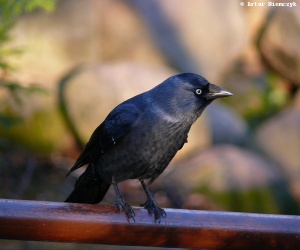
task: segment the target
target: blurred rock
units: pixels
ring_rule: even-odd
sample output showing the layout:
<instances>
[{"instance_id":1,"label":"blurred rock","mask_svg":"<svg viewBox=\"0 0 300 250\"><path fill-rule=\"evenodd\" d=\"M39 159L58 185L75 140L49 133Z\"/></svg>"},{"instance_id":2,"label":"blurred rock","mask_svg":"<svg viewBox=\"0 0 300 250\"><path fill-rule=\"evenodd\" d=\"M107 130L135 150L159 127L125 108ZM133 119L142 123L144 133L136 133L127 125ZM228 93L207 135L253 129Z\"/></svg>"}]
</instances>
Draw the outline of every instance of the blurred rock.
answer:
<instances>
[{"instance_id":1,"label":"blurred rock","mask_svg":"<svg viewBox=\"0 0 300 250\"><path fill-rule=\"evenodd\" d=\"M256 139L260 146L269 156L271 158L278 163L279 163L290 182L292 187L292 190L300 188L300 128L300 108L295 108L293 109L287 109L275 116L266 121L263 125L260 126L256 133Z\"/></svg>"},{"instance_id":2,"label":"blurred rock","mask_svg":"<svg viewBox=\"0 0 300 250\"><path fill-rule=\"evenodd\" d=\"M255 42L257 39L257 35L259 31L265 22L267 14L269 13L271 7L268 6L268 0L260 0L261 3L265 3L265 7L253 7L243 6L243 8L247 26L246 29L248 36L248 41L246 49L243 51L243 55L239 60L239 65L248 76L258 76L265 73L265 66L264 66L258 51L257 52L257 47Z\"/></svg>"},{"instance_id":3,"label":"blurred rock","mask_svg":"<svg viewBox=\"0 0 300 250\"><path fill-rule=\"evenodd\" d=\"M179 207L203 209L216 209L236 211L269 213L290 212L294 204L287 191L282 178L280 171L273 165L260 156L249 151L240 149L234 146L222 145L208 149L196 155L190 159L177 164L171 168L167 169L161 179L162 188L157 187L156 191L165 191L168 201L172 207ZM193 204L190 200L194 200Z\"/></svg>"},{"instance_id":4,"label":"blurred rock","mask_svg":"<svg viewBox=\"0 0 300 250\"><path fill-rule=\"evenodd\" d=\"M258 44L261 54L268 65L292 83L299 86L300 84L300 52L299 48L300 40L300 13L299 8L274 8L270 14L260 35Z\"/></svg>"},{"instance_id":5,"label":"blurred rock","mask_svg":"<svg viewBox=\"0 0 300 250\"><path fill-rule=\"evenodd\" d=\"M164 62L163 58L152 43L147 31L141 23L136 13L120 0L88 0L84 1L78 0L66 0L59 1L54 12L49 13L41 12L37 12L23 16L18 22L12 33L13 38L13 44L24 49L24 53L17 57L14 62L19 67L14 77L25 82L37 82L50 88L55 88L55 84L62 75L67 71L80 64L93 62L106 61L125 59L144 63L160 65Z\"/></svg>"},{"instance_id":6,"label":"blurred rock","mask_svg":"<svg viewBox=\"0 0 300 250\"><path fill-rule=\"evenodd\" d=\"M101 123L112 109L120 103L131 97L148 90L160 83L176 72L166 67L153 68L127 62L119 62L102 65L94 65L83 67L74 77L69 80L65 89L65 97L70 116L78 131L83 140L87 141L96 127ZM181 158L194 151L209 146L211 140L210 135L210 131L204 115L195 123L189 135L188 142L177 155L176 159Z\"/></svg>"},{"instance_id":7,"label":"blurred rock","mask_svg":"<svg viewBox=\"0 0 300 250\"><path fill-rule=\"evenodd\" d=\"M271 183L280 180L280 173L268 162L252 152L228 145L220 145L206 150L177 166L174 166L173 170L168 174L168 178L177 180L180 182L184 182L186 187L191 190L192 190L199 185L209 184L210 188L216 191L222 191L234 189L245 190L252 188L257 188L264 187L267 183ZM179 166L184 164L184 167Z\"/></svg>"},{"instance_id":8,"label":"blurred rock","mask_svg":"<svg viewBox=\"0 0 300 250\"><path fill-rule=\"evenodd\" d=\"M198 1L192 0L187 2L178 0L170 0L160 1L156 0L148 1L128 0L139 12L154 36L156 44L160 47L161 51L167 56L171 64L181 71L193 71L201 73L213 82L218 80L221 72L228 68L242 52L246 45L247 37L246 21L244 17L243 9L236 1L220 1L216 0L208 1Z\"/></svg>"},{"instance_id":9,"label":"blurred rock","mask_svg":"<svg viewBox=\"0 0 300 250\"><path fill-rule=\"evenodd\" d=\"M219 144L223 143L228 144L235 144L240 145L244 144L247 138L248 128L246 122L236 113L228 107L224 106L219 103L215 103L206 108L206 112L209 124L211 130L212 142L215 144Z\"/></svg>"},{"instance_id":10,"label":"blurred rock","mask_svg":"<svg viewBox=\"0 0 300 250\"><path fill-rule=\"evenodd\" d=\"M13 76L26 82L40 82L52 88L57 79L68 70L79 64L99 61L126 60L152 65L172 65L183 71L195 71L203 74L213 82L217 80L223 70L229 67L242 52L245 47L247 40L246 20L242 8L234 2L227 3L216 0L204 2L192 0L187 3L176 0L154 1L87 0L83 2L79 0L58 1L56 10L51 13L37 12L23 16L18 22L12 33L14 39L12 43L26 51L13 61L19 68L18 73Z\"/></svg>"}]
</instances>

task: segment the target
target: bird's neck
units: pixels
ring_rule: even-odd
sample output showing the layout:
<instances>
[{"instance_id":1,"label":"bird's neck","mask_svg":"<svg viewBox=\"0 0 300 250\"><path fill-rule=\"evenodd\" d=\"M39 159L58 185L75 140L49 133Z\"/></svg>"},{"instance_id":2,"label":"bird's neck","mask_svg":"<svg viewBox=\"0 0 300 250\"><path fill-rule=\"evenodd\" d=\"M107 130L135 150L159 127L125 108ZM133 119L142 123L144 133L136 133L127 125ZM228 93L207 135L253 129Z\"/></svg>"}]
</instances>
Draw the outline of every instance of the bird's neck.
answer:
<instances>
[{"instance_id":1,"label":"bird's neck","mask_svg":"<svg viewBox=\"0 0 300 250\"><path fill-rule=\"evenodd\" d=\"M201 108L201 110L197 110L195 105L191 102L187 101L183 101L180 99L176 99L178 96L174 94L174 88L163 88L162 85L158 85L158 86L148 92L144 97L146 101L153 112L162 115L167 120L171 122L190 124L193 124L197 118L201 115L205 107Z\"/></svg>"},{"instance_id":2,"label":"bird's neck","mask_svg":"<svg viewBox=\"0 0 300 250\"><path fill-rule=\"evenodd\" d=\"M151 98L149 102L149 106L148 107L150 108L149 112L153 112L155 114L161 117L165 120L171 123L175 123L188 125L192 125L202 112L203 110L199 113L199 115L192 111L187 109L184 109L184 107L178 107L174 101L170 100L167 98L160 100Z\"/></svg>"}]
</instances>

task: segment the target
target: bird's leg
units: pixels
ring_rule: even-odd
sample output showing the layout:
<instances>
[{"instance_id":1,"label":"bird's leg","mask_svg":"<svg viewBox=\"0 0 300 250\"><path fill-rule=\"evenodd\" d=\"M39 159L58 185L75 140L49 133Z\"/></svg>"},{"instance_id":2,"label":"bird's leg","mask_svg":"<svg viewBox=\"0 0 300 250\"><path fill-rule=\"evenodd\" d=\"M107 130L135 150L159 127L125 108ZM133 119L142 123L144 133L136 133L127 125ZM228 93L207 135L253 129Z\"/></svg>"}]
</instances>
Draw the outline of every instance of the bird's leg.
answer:
<instances>
[{"instance_id":1,"label":"bird's leg","mask_svg":"<svg viewBox=\"0 0 300 250\"><path fill-rule=\"evenodd\" d=\"M116 202L113 204L116 205L118 208L120 212L123 208L125 210L126 214L130 220L132 218L135 223L135 218L134 220L135 214L132 208L124 199L121 195L121 194L118 187L117 183L113 182L112 184L113 184L116 194L116 198L117 198Z\"/></svg>"},{"instance_id":2,"label":"bird's leg","mask_svg":"<svg viewBox=\"0 0 300 250\"><path fill-rule=\"evenodd\" d=\"M146 194L147 198L146 202L145 203L140 206L142 206L147 209L150 216L153 214L154 214L155 218L155 222L161 223L160 222L161 217L164 218L166 217L166 213L164 209L160 208L155 202L143 180L140 180L141 183Z\"/></svg>"}]
</instances>

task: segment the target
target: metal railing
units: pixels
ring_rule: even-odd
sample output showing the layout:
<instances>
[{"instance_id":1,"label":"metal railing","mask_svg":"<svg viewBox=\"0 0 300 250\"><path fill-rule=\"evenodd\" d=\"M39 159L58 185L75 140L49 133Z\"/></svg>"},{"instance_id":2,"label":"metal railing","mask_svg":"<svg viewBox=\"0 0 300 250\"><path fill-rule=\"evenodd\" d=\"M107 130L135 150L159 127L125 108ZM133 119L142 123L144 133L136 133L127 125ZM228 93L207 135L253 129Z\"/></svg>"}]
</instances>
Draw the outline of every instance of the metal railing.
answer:
<instances>
[{"instance_id":1,"label":"metal railing","mask_svg":"<svg viewBox=\"0 0 300 250\"><path fill-rule=\"evenodd\" d=\"M93 243L119 245L146 246L215 249L300 249L300 216L269 215L259 214L185 210L173 209L166 209L167 218L163 219L160 224L155 224L154 219L148 215L146 210L141 208L134 208L136 215L135 223L128 220L123 212L119 213L115 206L80 204L2 199L0 203L0 239L43 241Z\"/></svg>"}]
</instances>

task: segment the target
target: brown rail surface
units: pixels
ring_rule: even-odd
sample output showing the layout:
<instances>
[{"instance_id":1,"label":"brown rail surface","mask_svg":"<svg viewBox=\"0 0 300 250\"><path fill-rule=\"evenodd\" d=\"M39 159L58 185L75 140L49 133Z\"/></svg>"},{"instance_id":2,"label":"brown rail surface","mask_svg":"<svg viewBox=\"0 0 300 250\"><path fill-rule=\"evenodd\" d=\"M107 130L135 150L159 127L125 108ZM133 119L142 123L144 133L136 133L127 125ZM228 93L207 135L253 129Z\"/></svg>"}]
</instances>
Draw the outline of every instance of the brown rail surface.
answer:
<instances>
[{"instance_id":1,"label":"brown rail surface","mask_svg":"<svg viewBox=\"0 0 300 250\"><path fill-rule=\"evenodd\" d=\"M136 215L135 223L127 220L123 212L118 213L116 207L112 206L32 201L0 199L0 239L7 239L45 241L71 242L109 244L118 245L154 246L167 247L195 248L218 249L300 249L300 216L265 215L259 214L219 212L166 209L167 218L162 220L160 224L156 225L153 218L149 216L145 210L140 208L134 208Z\"/></svg>"}]
</instances>

